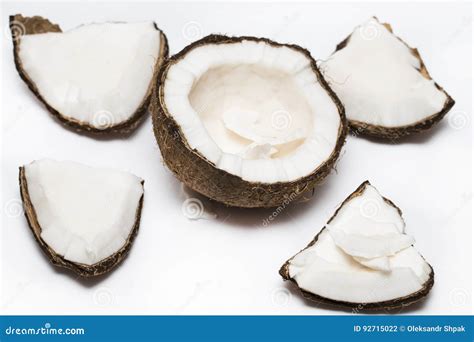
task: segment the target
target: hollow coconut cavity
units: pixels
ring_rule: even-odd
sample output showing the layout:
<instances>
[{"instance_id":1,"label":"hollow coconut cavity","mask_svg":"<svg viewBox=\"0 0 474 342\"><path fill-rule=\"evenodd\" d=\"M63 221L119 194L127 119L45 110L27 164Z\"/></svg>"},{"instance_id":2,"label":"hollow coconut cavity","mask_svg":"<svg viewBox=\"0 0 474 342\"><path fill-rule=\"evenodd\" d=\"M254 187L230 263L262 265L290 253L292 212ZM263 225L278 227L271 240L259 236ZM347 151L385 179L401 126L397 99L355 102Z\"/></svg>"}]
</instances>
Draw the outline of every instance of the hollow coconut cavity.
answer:
<instances>
[{"instance_id":1,"label":"hollow coconut cavity","mask_svg":"<svg viewBox=\"0 0 474 342\"><path fill-rule=\"evenodd\" d=\"M454 100L431 78L418 50L410 47L393 33L390 25L381 23L374 17L356 28L353 33L338 45L335 52L320 65L326 78L344 105L349 125L354 132L380 138L385 138L393 140L428 129L441 120L454 104Z\"/></svg>"},{"instance_id":2,"label":"hollow coconut cavity","mask_svg":"<svg viewBox=\"0 0 474 342\"><path fill-rule=\"evenodd\" d=\"M108 272L126 256L138 231L143 200L143 180L129 173L110 169L93 168L73 162L60 162L46 159L33 162L20 168L19 177L21 194L27 220L37 242L54 265L70 269L84 277L96 276Z\"/></svg>"},{"instance_id":3,"label":"hollow coconut cavity","mask_svg":"<svg viewBox=\"0 0 474 342\"><path fill-rule=\"evenodd\" d=\"M55 117L68 126L78 130L96 133L127 133L134 129L146 113L154 85L160 68L168 54L168 47L166 37L153 22L129 23L98 23L83 25L63 33L59 26L39 16L32 17L10 16L10 25L14 46L14 57L17 70L30 89Z\"/></svg>"},{"instance_id":4,"label":"hollow coconut cavity","mask_svg":"<svg viewBox=\"0 0 474 342\"><path fill-rule=\"evenodd\" d=\"M367 180L342 203L328 223L307 247L286 262L279 271L284 280L291 280L301 291L303 296L311 300L348 308L381 310L397 308L410 305L426 296L433 286L434 280L434 270L413 247L414 239L405 233L405 226L400 210L389 200L381 196L375 188Z\"/></svg>"},{"instance_id":5,"label":"hollow coconut cavity","mask_svg":"<svg viewBox=\"0 0 474 342\"><path fill-rule=\"evenodd\" d=\"M160 77L159 85L151 104L155 135L165 162L181 181L194 190L208 197L228 205L243 207L273 207L295 199L305 191L312 188L329 173L337 158L345 139L346 127L343 107L322 76L309 52L299 46L280 44L267 39L250 37L231 37L212 35L191 44L166 62Z\"/></svg>"}]
</instances>

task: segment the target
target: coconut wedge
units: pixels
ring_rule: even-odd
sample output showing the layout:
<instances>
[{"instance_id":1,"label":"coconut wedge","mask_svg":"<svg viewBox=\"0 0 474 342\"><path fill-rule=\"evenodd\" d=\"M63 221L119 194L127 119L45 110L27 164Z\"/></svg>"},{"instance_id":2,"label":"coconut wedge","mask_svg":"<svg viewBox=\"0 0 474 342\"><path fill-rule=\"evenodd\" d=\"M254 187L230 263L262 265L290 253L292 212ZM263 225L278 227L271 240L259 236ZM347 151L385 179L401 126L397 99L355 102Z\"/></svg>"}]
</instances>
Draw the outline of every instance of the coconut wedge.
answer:
<instances>
[{"instance_id":1,"label":"coconut wedge","mask_svg":"<svg viewBox=\"0 0 474 342\"><path fill-rule=\"evenodd\" d=\"M342 101L350 127L355 133L394 140L429 129L443 118L453 106L455 102L442 87L433 81L417 49L412 48L394 34L390 25L380 23L376 18L372 18L355 29L353 33L338 45L335 52L324 62L320 66L331 87Z\"/></svg>"},{"instance_id":2,"label":"coconut wedge","mask_svg":"<svg viewBox=\"0 0 474 342\"><path fill-rule=\"evenodd\" d=\"M83 25L63 33L59 26L42 17L24 17L20 14L9 17L14 46L14 58L17 70L30 89L55 117L68 126L76 130L94 133L128 133L134 129L146 113L152 91L160 68L168 53L168 46L166 36L153 22L131 23L104 23Z\"/></svg>"},{"instance_id":3,"label":"coconut wedge","mask_svg":"<svg viewBox=\"0 0 474 342\"><path fill-rule=\"evenodd\" d=\"M290 280L298 287L305 298L319 302L347 308L359 309L387 310L407 306L420 300L426 296L434 284L434 273L432 268L413 247L414 239L405 233L405 226L400 209L381 195L367 180L357 188L341 205L327 224L307 247L287 261L280 269L280 275L286 280Z\"/></svg>"},{"instance_id":4,"label":"coconut wedge","mask_svg":"<svg viewBox=\"0 0 474 342\"><path fill-rule=\"evenodd\" d=\"M50 160L38 160L20 168L19 176L21 195L27 220L37 242L54 265L70 269L83 277L91 277L106 273L121 262L128 253L138 232L143 201L143 181L131 173L108 169L93 168L73 162L61 162Z\"/></svg>"},{"instance_id":5,"label":"coconut wedge","mask_svg":"<svg viewBox=\"0 0 474 342\"><path fill-rule=\"evenodd\" d=\"M211 35L191 44L165 62L150 108L152 115L155 135L165 163L183 183L192 189L210 198L231 206L244 207L273 207L295 199L307 190L312 188L330 172L338 156L345 139L346 123L343 107L324 79L309 52L299 46L282 44L264 38Z\"/></svg>"}]
</instances>

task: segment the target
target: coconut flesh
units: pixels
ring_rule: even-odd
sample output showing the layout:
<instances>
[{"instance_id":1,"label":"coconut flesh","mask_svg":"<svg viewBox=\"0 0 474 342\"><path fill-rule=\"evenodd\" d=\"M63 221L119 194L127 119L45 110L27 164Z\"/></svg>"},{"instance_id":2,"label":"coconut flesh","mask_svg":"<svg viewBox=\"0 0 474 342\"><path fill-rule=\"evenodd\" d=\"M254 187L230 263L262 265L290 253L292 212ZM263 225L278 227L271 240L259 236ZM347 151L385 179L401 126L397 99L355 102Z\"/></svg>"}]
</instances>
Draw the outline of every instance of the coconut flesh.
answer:
<instances>
[{"instance_id":1,"label":"coconut flesh","mask_svg":"<svg viewBox=\"0 0 474 342\"><path fill-rule=\"evenodd\" d=\"M109 169L94 168L73 162L65 161L55 161L46 159L33 162L23 167L27 191L28 200L30 201L40 228L40 239L56 254L68 261L85 265L95 265L115 254L129 242L133 228L137 226L143 193L142 180L136 176L126 172ZM34 219L29 217L30 224Z\"/></svg>"},{"instance_id":2,"label":"coconut flesh","mask_svg":"<svg viewBox=\"0 0 474 342\"><path fill-rule=\"evenodd\" d=\"M287 277L294 280L300 289L324 299L345 304L363 305L383 302L390 307L390 302L404 298L409 303L413 298L427 288L433 275L431 267L413 247L414 239L405 233L405 224L398 209L390 202L384 199L375 188L366 182L358 189L357 193L344 202L335 215L317 237L315 242L289 260L286 265Z\"/></svg>"},{"instance_id":3,"label":"coconut flesh","mask_svg":"<svg viewBox=\"0 0 474 342\"><path fill-rule=\"evenodd\" d=\"M358 27L338 48L327 60L321 63L321 68L326 78L344 105L348 120L362 129L367 125L400 130L397 135L404 135L408 126L412 126L429 120L433 120L435 116L447 111L454 103L447 93L431 79L417 51L412 49L392 33L388 26L381 24L376 18L372 18ZM384 135L383 129L379 130L379 134ZM372 133L378 133L373 128Z\"/></svg>"},{"instance_id":4,"label":"coconut flesh","mask_svg":"<svg viewBox=\"0 0 474 342\"><path fill-rule=\"evenodd\" d=\"M53 32L22 35L18 41L17 54L21 71L36 90L41 98L45 102L65 120L76 123L79 129L106 130L126 123L139 111L144 112L143 106L149 97L153 80L164 53L164 37L152 21L140 23L105 23L84 25L66 32Z\"/></svg>"},{"instance_id":5,"label":"coconut flesh","mask_svg":"<svg viewBox=\"0 0 474 342\"><path fill-rule=\"evenodd\" d=\"M162 106L168 115L179 126L181 134L189 149L198 152L214 167L247 182L271 183L295 181L311 174L329 159L336 149L336 144L341 134L341 118L340 109L326 88L321 85L312 66L313 58L297 49L258 39L230 38L222 44L207 43L205 38L185 53L175 57L164 74L160 91ZM220 201L226 201L201 188L196 190ZM251 201L226 202L233 205L253 206Z\"/></svg>"}]
</instances>

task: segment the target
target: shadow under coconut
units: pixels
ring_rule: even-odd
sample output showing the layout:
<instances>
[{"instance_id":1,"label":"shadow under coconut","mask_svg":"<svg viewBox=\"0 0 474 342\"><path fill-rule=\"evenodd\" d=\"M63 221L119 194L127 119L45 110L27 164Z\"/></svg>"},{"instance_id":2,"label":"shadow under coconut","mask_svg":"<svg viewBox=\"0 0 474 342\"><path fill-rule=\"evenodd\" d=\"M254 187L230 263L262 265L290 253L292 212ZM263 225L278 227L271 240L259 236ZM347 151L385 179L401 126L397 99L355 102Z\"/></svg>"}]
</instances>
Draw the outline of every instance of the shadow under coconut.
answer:
<instances>
[{"instance_id":1,"label":"shadow under coconut","mask_svg":"<svg viewBox=\"0 0 474 342\"><path fill-rule=\"evenodd\" d=\"M99 284L110 276L112 272L117 271L121 266L123 264L127 261L128 257L125 258L120 264L115 267L109 272L98 276L87 278L81 277L71 270L63 267L59 267L52 264L50 260L43 252L44 251L39 251L39 252L44 260L52 269L56 275L68 277L72 279L78 283L82 286L86 288L92 288Z\"/></svg>"},{"instance_id":2,"label":"shadow under coconut","mask_svg":"<svg viewBox=\"0 0 474 342\"><path fill-rule=\"evenodd\" d=\"M310 192L301 198L296 199L288 204L283 204L278 207L268 208L246 208L230 207L214 201L210 201L219 221L234 227L242 228L268 228L273 227L293 221L313 208L318 205L319 202L324 200L326 196L331 190L331 183L337 175L332 171L322 182L314 188L314 192Z\"/></svg>"},{"instance_id":3,"label":"shadow under coconut","mask_svg":"<svg viewBox=\"0 0 474 342\"><path fill-rule=\"evenodd\" d=\"M35 240L34 243L38 250L38 253L43 261L41 262L47 263L54 273L61 276L69 277L82 286L86 288L92 288L99 284L110 276L112 272L117 271L123 264L127 262L129 256L128 255L115 267L108 272L104 274L93 277L85 278L81 277L72 270L54 265L41 249ZM27 225L24 229L30 229Z\"/></svg>"},{"instance_id":4,"label":"shadow under coconut","mask_svg":"<svg viewBox=\"0 0 474 342\"><path fill-rule=\"evenodd\" d=\"M83 130L79 130L76 128L69 126L65 124L55 116L48 112L49 116L59 125L63 128L70 132L93 139L100 141L123 140L129 139L135 135L136 135L138 130L143 126L145 122L150 120L150 115L148 111L143 115L143 117L139 119L135 127L131 131L123 133L116 132L100 133L96 133L90 132Z\"/></svg>"},{"instance_id":5,"label":"shadow under coconut","mask_svg":"<svg viewBox=\"0 0 474 342\"><path fill-rule=\"evenodd\" d=\"M314 301L306 298L302 295L300 291L295 285L290 282L286 281L285 283L285 287L291 294L293 298L297 298L301 301L306 305L314 308L347 314L381 315L391 315L406 314L415 313L420 310L426 305L426 301L429 300L430 294L429 294L423 299L411 305L405 307L401 307L392 309L386 309L381 307L380 309L372 310L357 308L352 308L342 307L321 302Z\"/></svg>"},{"instance_id":6,"label":"shadow under coconut","mask_svg":"<svg viewBox=\"0 0 474 342\"><path fill-rule=\"evenodd\" d=\"M360 138L376 143L388 145L418 144L422 144L426 143L432 139L439 131L445 129L449 126L446 122L446 120L442 120L431 128L425 131L399 138L400 139L394 140L386 139L374 137L362 134L354 134L350 129L348 136L356 138Z\"/></svg>"},{"instance_id":7,"label":"shadow under coconut","mask_svg":"<svg viewBox=\"0 0 474 342\"><path fill-rule=\"evenodd\" d=\"M78 129L70 126L61 121L61 120L50 112L44 103L43 103L30 91L26 85L24 85L28 91L25 91L30 98L32 102L35 102L42 111L44 111L45 116L47 116L51 119L62 128L70 132L93 139L100 141L104 141L124 139L128 139L134 136L141 127L145 122L150 120L150 115L148 109L143 117L138 120L136 125L131 131L122 133L115 132L107 133L96 133Z\"/></svg>"},{"instance_id":8,"label":"shadow under coconut","mask_svg":"<svg viewBox=\"0 0 474 342\"><path fill-rule=\"evenodd\" d=\"M108 278L115 269L111 270L111 271L101 275L93 277L88 278L84 278L79 276L72 271L69 270L65 268L58 267L54 265L50 264L54 269L56 274L61 275L72 278L75 282L79 283L82 286L86 288L92 288L98 285L103 281ZM121 266L116 266L119 267Z\"/></svg>"}]
</instances>

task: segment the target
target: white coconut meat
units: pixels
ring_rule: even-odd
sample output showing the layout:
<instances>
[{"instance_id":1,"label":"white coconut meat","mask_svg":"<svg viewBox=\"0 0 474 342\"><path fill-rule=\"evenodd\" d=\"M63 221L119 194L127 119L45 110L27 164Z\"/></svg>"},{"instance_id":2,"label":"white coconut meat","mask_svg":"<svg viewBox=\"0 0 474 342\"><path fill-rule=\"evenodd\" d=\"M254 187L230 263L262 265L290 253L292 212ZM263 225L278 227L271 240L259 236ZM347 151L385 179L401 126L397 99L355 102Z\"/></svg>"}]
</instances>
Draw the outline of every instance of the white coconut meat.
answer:
<instances>
[{"instance_id":1,"label":"white coconut meat","mask_svg":"<svg viewBox=\"0 0 474 342\"><path fill-rule=\"evenodd\" d=\"M152 21L142 23L105 23L84 25L66 32L53 32L38 34L24 35L19 42L19 57L24 71L36 86L41 97L52 107L64 117L85 123L100 130L121 123L133 116L146 97L153 78L155 66L159 57L162 37Z\"/></svg>"},{"instance_id":2,"label":"white coconut meat","mask_svg":"<svg viewBox=\"0 0 474 342\"><path fill-rule=\"evenodd\" d=\"M268 183L293 181L310 174L328 159L335 149L341 123L339 111L334 101L319 82L311 64L311 59L301 51L285 46L277 46L264 41L245 40L222 44L204 44L193 48L169 67L162 90L167 111L178 124L191 149L195 149L218 168L240 177L246 181Z\"/></svg>"},{"instance_id":3,"label":"white coconut meat","mask_svg":"<svg viewBox=\"0 0 474 342\"><path fill-rule=\"evenodd\" d=\"M136 176L127 172L110 169L94 168L77 163L66 161L40 160L24 166L29 196L41 228L41 237L51 249L68 260L77 263L92 265L112 255L124 246L135 224L137 211L143 192L142 180Z\"/></svg>"},{"instance_id":4,"label":"white coconut meat","mask_svg":"<svg viewBox=\"0 0 474 342\"><path fill-rule=\"evenodd\" d=\"M428 264L412 245L415 241L404 232L404 222L397 209L385 201L373 186L367 184L360 195L351 199L343 205L327 226L318 236L316 243L299 253L289 261L289 276L295 280L300 288L316 295L333 300L354 303L374 303L388 301L408 296L421 290L430 277L431 269Z\"/></svg>"},{"instance_id":5,"label":"white coconut meat","mask_svg":"<svg viewBox=\"0 0 474 342\"><path fill-rule=\"evenodd\" d=\"M355 29L349 38L345 46L338 50L325 61L321 63L322 72L344 105L347 119L367 124L392 128L412 125L422 121L442 111L447 99L447 94L436 86L433 80L420 73L421 61L406 44L399 39L374 17Z\"/></svg>"}]
</instances>

